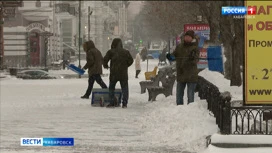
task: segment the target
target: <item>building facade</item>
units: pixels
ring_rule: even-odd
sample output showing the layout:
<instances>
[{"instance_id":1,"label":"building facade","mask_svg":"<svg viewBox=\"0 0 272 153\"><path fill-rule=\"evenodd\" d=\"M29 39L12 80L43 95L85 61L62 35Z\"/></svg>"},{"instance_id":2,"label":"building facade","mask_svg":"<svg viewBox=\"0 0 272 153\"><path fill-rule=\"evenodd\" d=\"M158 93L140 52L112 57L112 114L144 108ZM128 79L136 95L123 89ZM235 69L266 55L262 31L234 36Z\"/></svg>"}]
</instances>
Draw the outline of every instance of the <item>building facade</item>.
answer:
<instances>
[{"instance_id":1,"label":"building facade","mask_svg":"<svg viewBox=\"0 0 272 153\"><path fill-rule=\"evenodd\" d=\"M61 25L60 21L53 16L54 12L52 2L47 1L23 1L22 7L16 8L14 17L6 17L3 29L4 33L4 63L9 67L30 67L47 66L53 61L60 59L60 54L62 49L61 42L61 35L60 31ZM52 34L51 36L44 36L41 34L46 32Z\"/></svg>"},{"instance_id":2,"label":"building facade","mask_svg":"<svg viewBox=\"0 0 272 153\"><path fill-rule=\"evenodd\" d=\"M127 10L124 6L122 1L112 1L108 2L100 1L37 1L23 1L22 7L14 8L15 15L6 17L3 25L4 53L4 64L8 67L48 67L54 62L62 60L77 60L80 54L81 59L85 59L85 54L81 44L89 39L93 40L96 46L102 53L104 55L110 47L112 40L117 37L124 39L127 34ZM44 37L44 33L50 34Z\"/></svg>"}]
</instances>

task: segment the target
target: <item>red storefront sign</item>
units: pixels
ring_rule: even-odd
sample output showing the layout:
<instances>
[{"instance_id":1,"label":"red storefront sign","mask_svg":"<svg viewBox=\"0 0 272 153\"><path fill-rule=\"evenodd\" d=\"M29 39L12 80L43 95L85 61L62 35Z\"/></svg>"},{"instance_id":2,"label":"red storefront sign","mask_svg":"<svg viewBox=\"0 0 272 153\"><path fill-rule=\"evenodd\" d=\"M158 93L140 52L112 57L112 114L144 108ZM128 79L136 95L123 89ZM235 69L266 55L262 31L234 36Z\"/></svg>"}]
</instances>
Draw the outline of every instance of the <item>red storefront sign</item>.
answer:
<instances>
[{"instance_id":1,"label":"red storefront sign","mask_svg":"<svg viewBox=\"0 0 272 153\"><path fill-rule=\"evenodd\" d=\"M209 40L210 28L208 24L185 24L184 27L184 33L189 30L193 30L198 37L199 37L199 41L198 45L200 53L200 58L207 58L207 50L205 44L205 40ZM198 68L202 69L207 68L208 68L208 61L203 59L198 62Z\"/></svg>"},{"instance_id":2,"label":"red storefront sign","mask_svg":"<svg viewBox=\"0 0 272 153\"><path fill-rule=\"evenodd\" d=\"M185 24L184 27L184 32L189 31L187 30L200 31L205 31L210 30L210 28L208 24Z\"/></svg>"}]
</instances>

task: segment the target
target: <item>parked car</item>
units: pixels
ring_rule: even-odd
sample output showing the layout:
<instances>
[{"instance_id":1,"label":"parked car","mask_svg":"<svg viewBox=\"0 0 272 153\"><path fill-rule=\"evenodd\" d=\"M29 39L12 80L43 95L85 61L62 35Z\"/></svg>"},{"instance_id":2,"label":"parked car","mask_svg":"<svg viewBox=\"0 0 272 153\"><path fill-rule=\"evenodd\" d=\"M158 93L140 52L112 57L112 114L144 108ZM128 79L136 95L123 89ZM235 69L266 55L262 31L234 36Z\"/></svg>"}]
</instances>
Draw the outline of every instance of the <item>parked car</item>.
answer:
<instances>
[{"instance_id":1,"label":"parked car","mask_svg":"<svg viewBox=\"0 0 272 153\"><path fill-rule=\"evenodd\" d=\"M63 79L64 77L60 75L57 75L51 74L43 70L24 70L19 72L18 72L16 76L17 78L28 79Z\"/></svg>"}]
</instances>

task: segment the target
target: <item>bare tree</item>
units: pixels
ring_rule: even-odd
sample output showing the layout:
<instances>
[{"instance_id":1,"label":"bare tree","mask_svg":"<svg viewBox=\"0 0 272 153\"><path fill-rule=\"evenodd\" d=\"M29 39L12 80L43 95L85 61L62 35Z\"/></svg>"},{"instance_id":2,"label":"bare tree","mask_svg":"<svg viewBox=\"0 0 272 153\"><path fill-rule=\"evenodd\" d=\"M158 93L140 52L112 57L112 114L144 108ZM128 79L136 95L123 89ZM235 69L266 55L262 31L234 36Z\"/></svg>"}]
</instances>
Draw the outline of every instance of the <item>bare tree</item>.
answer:
<instances>
[{"instance_id":1,"label":"bare tree","mask_svg":"<svg viewBox=\"0 0 272 153\"><path fill-rule=\"evenodd\" d=\"M153 26L152 28L156 30L160 33L162 39L168 40L171 37L177 36L179 34L183 31L183 25L187 23L190 23L195 22L195 18L198 13L199 15L199 11L196 9L192 9L189 11L182 11L191 6L193 2L185 1L146 1L143 10L146 21Z\"/></svg>"},{"instance_id":2,"label":"bare tree","mask_svg":"<svg viewBox=\"0 0 272 153\"><path fill-rule=\"evenodd\" d=\"M210 26L210 42L217 45L222 42L225 48L225 53L227 60L225 63L225 77L231 80L231 86L240 86L242 83L240 72L240 65L242 64L242 60L241 56L243 51L243 24L243 20L239 19L234 19L233 17L225 16L221 16L221 12L220 10L222 6L239 6L243 5L243 1L206 1L196 2L203 14L207 19ZM220 32L221 42L218 37Z\"/></svg>"},{"instance_id":3,"label":"bare tree","mask_svg":"<svg viewBox=\"0 0 272 153\"><path fill-rule=\"evenodd\" d=\"M205 18L209 25L211 30L210 31L210 38L209 42L213 44L217 45L220 43L219 40L219 21L221 13L220 14L221 4L223 2L219 1L196 1L198 2L194 2L201 12L204 18Z\"/></svg>"},{"instance_id":4,"label":"bare tree","mask_svg":"<svg viewBox=\"0 0 272 153\"><path fill-rule=\"evenodd\" d=\"M221 6L230 6L235 5L239 6L243 5L243 0L239 0L235 1L166 1L146 1L142 13L142 17L141 21L145 24L142 24L142 32L145 29L147 33L151 34L158 33L160 38L167 40L170 36L171 37L175 36L183 31L183 25L187 23L195 23L195 17L200 14L203 16L204 22L206 21L210 27L210 45L219 45L223 43L225 49L224 53L227 59L225 63L225 77L231 80L231 86L240 86L242 83L240 72L240 67L244 61L242 57L244 48L243 27L243 19L234 19L233 17L225 16L221 16ZM148 25L154 25L152 26L146 26ZM220 39L218 38L220 33Z\"/></svg>"},{"instance_id":5,"label":"bare tree","mask_svg":"<svg viewBox=\"0 0 272 153\"><path fill-rule=\"evenodd\" d=\"M241 86L242 84L241 74L240 67L242 63L240 56L244 54L242 53L244 50L244 40L243 36L244 30L244 20L242 19L236 19L232 18L233 22L234 37L233 41L232 58L232 69L231 82L231 86ZM231 1L231 4L235 6L239 6L243 5L243 1L239 0L241 1Z\"/></svg>"}]
</instances>

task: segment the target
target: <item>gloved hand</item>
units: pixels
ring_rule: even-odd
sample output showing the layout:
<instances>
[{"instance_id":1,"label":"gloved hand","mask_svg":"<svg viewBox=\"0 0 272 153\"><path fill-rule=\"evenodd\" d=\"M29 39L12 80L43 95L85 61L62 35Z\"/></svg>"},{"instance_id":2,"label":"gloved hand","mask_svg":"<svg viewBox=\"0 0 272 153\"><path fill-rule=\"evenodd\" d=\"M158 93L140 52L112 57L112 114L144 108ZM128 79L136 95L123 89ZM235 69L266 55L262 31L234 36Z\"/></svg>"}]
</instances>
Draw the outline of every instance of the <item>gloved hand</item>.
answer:
<instances>
[{"instance_id":1,"label":"gloved hand","mask_svg":"<svg viewBox=\"0 0 272 153\"><path fill-rule=\"evenodd\" d=\"M175 60L174 56L172 56L169 52L168 54L167 52L166 57L169 61L174 61Z\"/></svg>"}]
</instances>

